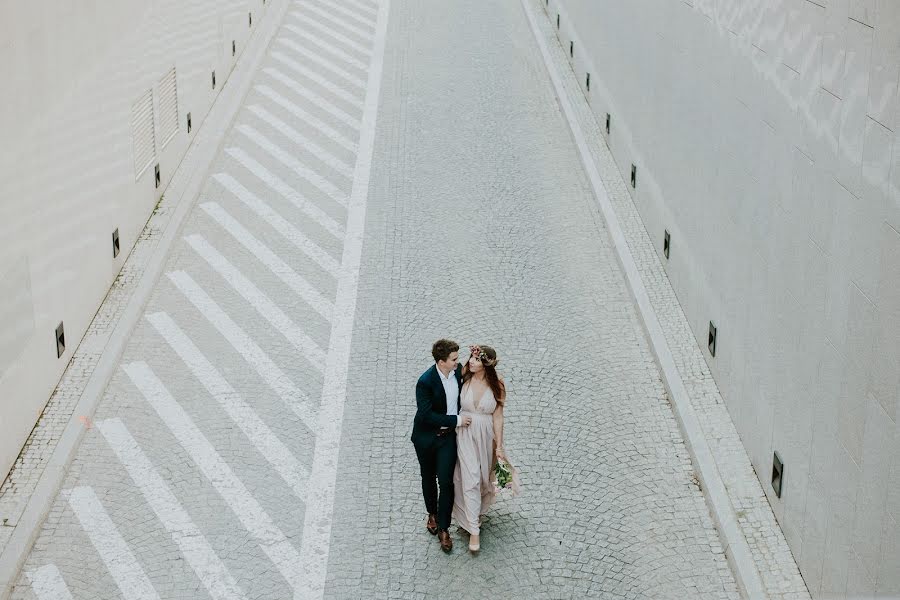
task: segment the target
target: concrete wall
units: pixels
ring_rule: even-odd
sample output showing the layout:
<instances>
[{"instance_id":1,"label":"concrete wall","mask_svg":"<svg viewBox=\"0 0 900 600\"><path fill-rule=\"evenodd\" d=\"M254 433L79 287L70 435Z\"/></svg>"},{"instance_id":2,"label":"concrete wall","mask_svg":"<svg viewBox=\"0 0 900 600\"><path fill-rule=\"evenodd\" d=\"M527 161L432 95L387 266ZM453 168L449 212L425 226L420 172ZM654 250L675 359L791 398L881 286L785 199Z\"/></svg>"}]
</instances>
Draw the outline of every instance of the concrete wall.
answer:
<instances>
[{"instance_id":1,"label":"concrete wall","mask_svg":"<svg viewBox=\"0 0 900 600\"><path fill-rule=\"evenodd\" d=\"M636 164L637 180L633 196L716 379L771 504L814 598L900 597L900 177L900 118L897 95L900 66L900 1L885 0L544 0L549 20L560 18L559 37L566 50L574 39L572 65L600 122L612 115L608 143L626 180ZM775 450L785 464L783 493L777 498L770 483ZM707 350L710 320L719 330L715 358ZM671 233L670 259L661 256L665 229Z\"/></svg>"},{"instance_id":2,"label":"concrete wall","mask_svg":"<svg viewBox=\"0 0 900 600\"><path fill-rule=\"evenodd\" d=\"M211 105L233 68L232 39L238 56L266 10L264 0L154 0L124 0L105 2L87 0L80 2L4 2L0 12L0 80L4 94L0 103L0 338L0 477L5 477L83 335ZM55 329L63 321L66 341L65 352L58 359ZM113 258L112 231L119 229L121 252ZM191 112L192 133L186 131L186 113ZM161 180L156 186L154 166L159 164ZM215 69L217 82L214 90L211 73Z\"/></svg>"}]
</instances>

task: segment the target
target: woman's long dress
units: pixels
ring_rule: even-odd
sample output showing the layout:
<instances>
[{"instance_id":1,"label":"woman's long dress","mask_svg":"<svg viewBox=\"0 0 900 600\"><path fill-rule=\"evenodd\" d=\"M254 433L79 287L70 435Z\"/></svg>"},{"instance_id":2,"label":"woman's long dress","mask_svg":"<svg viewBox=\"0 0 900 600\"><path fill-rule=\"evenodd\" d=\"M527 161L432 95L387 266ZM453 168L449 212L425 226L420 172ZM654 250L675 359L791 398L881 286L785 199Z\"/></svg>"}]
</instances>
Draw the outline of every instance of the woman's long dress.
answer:
<instances>
[{"instance_id":1,"label":"woman's long dress","mask_svg":"<svg viewBox=\"0 0 900 600\"><path fill-rule=\"evenodd\" d=\"M494 463L494 441L493 414L498 405L489 386L476 399L471 382L467 382L463 387L461 397L461 415L468 415L472 417L471 425L457 429L457 461L454 477L454 505L452 515L457 524L471 534L479 535L480 531L480 515L484 514L494 501L495 489L491 479Z\"/></svg>"}]
</instances>

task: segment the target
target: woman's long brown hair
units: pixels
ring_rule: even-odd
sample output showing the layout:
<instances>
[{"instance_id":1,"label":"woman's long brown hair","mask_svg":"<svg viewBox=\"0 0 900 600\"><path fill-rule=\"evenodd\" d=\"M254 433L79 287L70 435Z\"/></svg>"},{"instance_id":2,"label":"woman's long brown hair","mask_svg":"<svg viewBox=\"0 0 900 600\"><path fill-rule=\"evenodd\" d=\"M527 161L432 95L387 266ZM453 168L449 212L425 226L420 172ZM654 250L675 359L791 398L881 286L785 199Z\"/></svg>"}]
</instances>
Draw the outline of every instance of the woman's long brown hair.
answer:
<instances>
[{"instance_id":1,"label":"woman's long brown hair","mask_svg":"<svg viewBox=\"0 0 900 600\"><path fill-rule=\"evenodd\" d=\"M498 404L503 405L505 402L505 384L500 379L494 366L489 366L482 362L486 380ZM497 353L491 346L480 346L482 352L489 360L494 361L497 359ZM469 371L468 360L462 370L462 379L463 385L475 375Z\"/></svg>"}]
</instances>

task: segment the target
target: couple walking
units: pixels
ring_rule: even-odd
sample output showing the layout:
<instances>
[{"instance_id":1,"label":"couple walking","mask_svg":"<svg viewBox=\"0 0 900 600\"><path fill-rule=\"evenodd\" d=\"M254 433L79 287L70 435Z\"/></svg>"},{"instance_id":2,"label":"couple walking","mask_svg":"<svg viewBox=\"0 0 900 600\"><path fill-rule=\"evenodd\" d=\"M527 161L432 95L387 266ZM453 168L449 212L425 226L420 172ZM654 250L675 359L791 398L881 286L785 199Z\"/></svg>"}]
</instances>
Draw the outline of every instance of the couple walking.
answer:
<instances>
[{"instance_id":1,"label":"couple walking","mask_svg":"<svg viewBox=\"0 0 900 600\"><path fill-rule=\"evenodd\" d=\"M498 459L508 465L503 444L503 410L506 400L505 383L496 371L497 355L493 348L486 346L469 346L470 355L464 367L459 364L459 345L450 340L442 339L434 343L431 353L436 363L422 374L416 385L417 409L411 438L420 466L423 494L428 514L426 528L432 534L437 534L443 552L452 551L452 542L448 529L452 518L470 535L469 550L475 553L480 549L480 533L481 517L495 500L495 469ZM510 467L513 493L518 492L518 481L514 470Z\"/></svg>"}]
</instances>

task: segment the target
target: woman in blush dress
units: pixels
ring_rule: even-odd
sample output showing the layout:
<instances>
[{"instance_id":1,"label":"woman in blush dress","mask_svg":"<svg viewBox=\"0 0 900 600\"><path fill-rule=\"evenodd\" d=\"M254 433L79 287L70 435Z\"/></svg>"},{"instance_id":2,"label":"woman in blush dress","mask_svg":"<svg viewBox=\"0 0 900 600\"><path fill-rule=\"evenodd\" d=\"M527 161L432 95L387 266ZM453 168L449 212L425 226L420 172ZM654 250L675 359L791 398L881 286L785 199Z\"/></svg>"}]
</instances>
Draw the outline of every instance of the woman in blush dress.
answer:
<instances>
[{"instance_id":1,"label":"woman in blush dress","mask_svg":"<svg viewBox=\"0 0 900 600\"><path fill-rule=\"evenodd\" d=\"M471 416L471 425L457 429L457 461L454 477L454 503L452 515L458 526L470 534L469 550L477 553L480 549L480 533L481 517L495 500L494 467L498 459L508 463L503 445L503 411L506 400L506 391L504 381L497 373L496 368L498 361L496 351L488 346L470 346L470 357L462 372L461 409L460 415ZM515 470L511 466L513 494L518 493L519 485Z\"/></svg>"}]
</instances>

